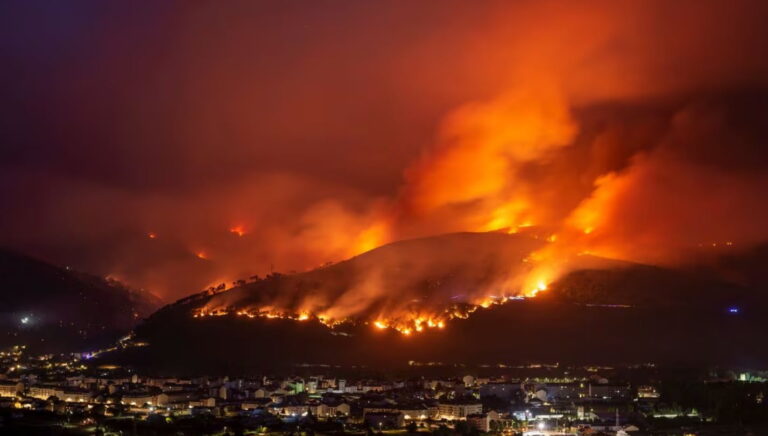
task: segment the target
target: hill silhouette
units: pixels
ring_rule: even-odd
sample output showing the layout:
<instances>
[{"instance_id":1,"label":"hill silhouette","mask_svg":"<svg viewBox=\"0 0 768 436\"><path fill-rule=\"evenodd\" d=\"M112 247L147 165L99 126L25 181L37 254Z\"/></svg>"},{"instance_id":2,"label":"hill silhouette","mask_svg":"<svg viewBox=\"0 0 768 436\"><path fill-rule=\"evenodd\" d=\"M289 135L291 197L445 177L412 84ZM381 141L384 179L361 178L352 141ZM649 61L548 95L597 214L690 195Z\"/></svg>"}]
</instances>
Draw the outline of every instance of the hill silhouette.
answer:
<instances>
[{"instance_id":1,"label":"hill silhouette","mask_svg":"<svg viewBox=\"0 0 768 436\"><path fill-rule=\"evenodd\" d=\"M118 282L56 266L12 251L0 249L0 346L26 344L32 351L43 352L84 351L110 343L128 332L143 318L149 315L161 305L160 300L148 293L129 289Z\"/></svg>"},{"instance_id":2,"label":"hill silhouette","mask_svg":"<svg viewBox=\"0 0 768 436\"><path fill-rule=\"evenodd\" d=\"M756 364L768 362L768 352L756 344L768 325L765 300L754 288L722 280L712 273L699 270L678 270L592 258L584 264L588 266L567 274L535 298L478 309L469 318L452 320L443 329L405 336L390 329L379 330L364 322L350 322L329 330L315 319L300 322L289 319L246 318L233 315L193 318L194 310L223 301L235 308L284 292L331 288L342 294L366 268L395 272L409 264L421 273L399 282L422 287L410 291L428 304L446 304L443 299L473 285L484 286L495 280L494 274L508 274L494 267L541 244L536 239L493 233L475 234L463 233L395 243L326 268L293 275L274 275L221 293L203 292L162 308L136 329L137 339L150 345L105 356L106 361L131 364L150 369L188 373L203 372L243 372L294 367L301 364L326 365L363 365L386 368L411 362L500 363L539 361L602 362L608 363L648 361L690 363ZM435 268L424 268L431 263L432 254L462 247L447 257L436 256Z\"/></svg>"}]
</instances>

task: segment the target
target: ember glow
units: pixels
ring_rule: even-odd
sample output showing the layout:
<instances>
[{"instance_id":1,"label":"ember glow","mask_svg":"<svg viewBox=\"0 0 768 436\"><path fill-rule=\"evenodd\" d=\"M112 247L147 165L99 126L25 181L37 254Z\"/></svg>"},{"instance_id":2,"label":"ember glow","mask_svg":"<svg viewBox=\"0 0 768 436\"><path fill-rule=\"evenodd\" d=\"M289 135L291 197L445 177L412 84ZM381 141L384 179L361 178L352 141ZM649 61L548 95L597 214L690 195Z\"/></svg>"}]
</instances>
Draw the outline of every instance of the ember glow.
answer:
<instances>
[{"instance_id":1,"label":"ember glow","mask_svg":"<svg viewBox=\"0 0 768 436\"><path fill-rule=\"evenodd\" d=\"M231 233L239 237L243 237L246 233L243 227L244 226L237 225L239 226L234 226L229 229L230 233Z\"/></svg>"},{"instance_id":2,"label":"ember glow","mask_svg":"<svg viewBox=\"0 0 768 436\"><path fill-rule=\"evenodd\" d=\"M444 329L447 320L458 318L465 318L475 309L470 309L465 313L458 312L454 313L447 313L428 318L418 316L411 318L405 317L389 320L381 320L370 322L353 318L337 319L313 315L306 312L298 313L292 313L280 311L262 310L240 310L232 312L222 309L211 310L201 309L194 312L192 316L196 318L212 317L234 315L239 317L273 319L285 319L297 321L303 321L314 320L332 329L344 324L369 324L374 328L379 330L392 329L406 336L424 331L428 329Z\"/></svg>"},{"instance_id":3,"label":"ember glow","mask_svg":"<svg viewBox=\"0 0 768 436\"><path fill-rule=\"evenodd\" d=\"M475 311L532 297L547 290L551 279L556 276L555 266L544 257L558 251L553 244L534 235L495 233L454 234L402 242L382 247L347 261L302 273L287 275L278 275L246 282L230 290L215 288L209 289L207 303L192 312L194 317L229 316L269 319L313 320L330 327L366 324L377 330L393 329L406 336L445 328L451 320L468 318ZM466 253L472 253L472 262L465 261ZM561 259L556 265L562 267L567 263ZM435 244L441 248L435 252Z\"/></svg>"},{"instance_id":4,"label":"ember glow","mask_svg":"<svg viewBox=\"0 0 768 436\"><path fill-rule=\"evenodd\" d=\"M763 54L768 38L766 2L740 1L733 4L651 1L628 4L600 0L576 8L568 2L357 2L331 6L320 2L296 9L280 2L234 3L222 8L203 4L149 5L139 10L118 5L38 8L13 5L14 25L0 26L6 58L4 112L3 147L10 148L0 170L0 199L8 213L0 214L0 243L76 269L120 276L130 285L155 292L170 301L212 286L217 292L195 316L239 316L317 321L330 326L352 321L409 334L440 328L475 311L549 291L561 276L598 257L662 265L686 263L701 249L747 249L768 241L767 165L768 59ZM409 245L392 258L386 244L457 232L494 232L514 238L491 248L461 243L431 246ZM342 261L373 250L372 256L335 268ZM239 281L259 290L258 298L246 295Z\"/></svg>"}]
</instances>

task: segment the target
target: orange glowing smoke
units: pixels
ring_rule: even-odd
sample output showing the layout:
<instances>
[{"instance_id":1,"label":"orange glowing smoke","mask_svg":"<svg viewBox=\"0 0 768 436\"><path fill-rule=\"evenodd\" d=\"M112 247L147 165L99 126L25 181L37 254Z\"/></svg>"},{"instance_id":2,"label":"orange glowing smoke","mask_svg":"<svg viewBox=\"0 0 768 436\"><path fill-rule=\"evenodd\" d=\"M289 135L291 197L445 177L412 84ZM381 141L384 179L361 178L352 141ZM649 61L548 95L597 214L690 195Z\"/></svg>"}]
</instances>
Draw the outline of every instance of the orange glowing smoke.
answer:
<instances>
[{"instance_id":1,"label":"orange glowing smoke","mask_svg":"<svg viewBox=\"0 0 768 436\"><path fill-rule=\"evenodd\" d=\"M422 301L409 286L418 286L430 272L426 266L420 269L418 262L402 266L399 259L381 259L394 264L391 270L380 269L378 262L351 273L354 281L340 296L336 288L321 288L304 294L296 291L309 283L324 281L314 279L301 280L270 297L260 294L265 300L245 304L222 297L196 312L198 316L227 314L230 306L242 307L236 314L250 317L291 319L299 321L314 319L330 327L347 322L364 322L377 329L394 329L407 336L430 329L442 329L450 320L466 318L479 308L487 308L521 298L532 298L547 290L561 275L571 270L579 254L592 247L596 237L604 237L602 216L610 207L605 190L616 183L610 174L597 179L596 185L597 197L555 213L560 206L558 196L548 196L524 174L532 167L549 165L571 145L578 131L565 96L554 87L541 87L506 94L489 102L468 104L451 114L443 125L436 146L409 169L399 199L373 213L363 214L359 219L335 203L317 205L304 221L308 236L319 243L308 248L320 251L329 247L351 256L371 250L412 231L418 234L451 231L489 231L502 229L530 245L519 257L510 255L503 280L482 284L467 290L469 297L464 305L438 300ZM466 252L454 248L455 253L413 252L408 255L426 259L443 255L458 256L477 256L473 249ZM414 275L412 284L404 280L393 283L390 276ZM242 235L242 226L230 229L234 234ZM445 274L457 274L448 268Z\"/></svg>"},{"instance_id":2,"label":"orange glowing smoke","mask_svg":"<svg viewBox=\"0 0 768 436\"><path fill-rule=\"evenodd\" d=\"M490 102L469 104L454 112L443 125L438 144L407 172L405 185L400 198L364 224L356 223L348 213L334 204L319 205L314 210L322 213L323 221L315 221L316 214L307 223L309 229L323 229L324 246L347 246L350 255L362 253L387 243L400 230L416 223L432 231L441 231L446 221L458 227L444 230L484 231L501 229L520 235L530 247L542 247L519 257L511 256L517 264L506 265L509 273L502 282L483 284L482 288L467 290L473 295L467 304L460 305L437 301L410 303L409 290L391 282L388 276L404 274L398 259L382 260L395 263L392 270L367 273L356 280L343 295L333 295L333 289L312 291L309 295L293 294L295 287L276 293L272 299L247 305L236 313L249 317L284 318L303 321L312 318L331 327L346 322L367 322L377 329L394 329L407 336L430 329L442 329L451 319L466 318L479 307L486 308L520 298L530 298L545 290L567 268L560 255L571 250L560 250L559 246L570 239L539 230L539 226L551 227L556 224L545 208L540 207L536 192L521 175L525 167L549 159L552 154L568 146L575 136L577 129L563 95L553 88L543 88L538 90L507 94ZM232 304L223 296L197 312L197 316L225 313ZM406 273L416 275L412 285L420 283L418 274L429 274L429 268L410 265ZM410 254L428 259L440 253ZM450 256L474 255L459 251ZM456 274L448 268L446 274Z\"/></svg>"},{"instance_id":3,"label":"orange glowing smoke","mask_svg":"<svg viewBox=\"0 0 768 436\"><path fill-rule=\"evenodd\" d=\"M705 165L688 157L710 142L731 143L725 105L711 112L685 106L670 115L667 109L651 122L627 120L613 114L590 124L583 112L598 105L670 98L718 83L727 62L715 61L712 51L732 51L719 44L726 35L703 35L675 22L672 33L650 34L647 29L660 15L637 4L628 12L607 5L575 15L569 6L547 6L498 18L504 22L481 40L491 46L483 53L501 65L480 63L484 79L497 69L503 78L494 97L462 104L446 116L431 147L406 169L403 184L394 198L356 209L332 200L311 205L299 218L299 229L283 239L300 246L313 265L353 256L394 241L452 232L504 232L540 242L518 257L509 256L508 275L501 283L484 283L466 291L466 306L446 302L452 295L423 299L423 291L388 281L388 275L413 277L412 285L429 272L413 267L419 257L443 254L416 251L390 271L361 267L344 287L293 292L314 280L295 283L245 307L244 315L251 317L313 319L330 326L356 319L377 329L396 329L406 336L432 328L443 328L448 322L517 298L532 298L548 290L560 277L582 264L584 254L637 261L665 262L695 244L765 240L768 215L761 206L768 179L763 173L713 170L712 152L698 156ZM706 7L693 14L681 7L683 16L693 15L701 29L720 29L720 12ZM657 45L673 39L682 56L659 63ZM682 72L689 65L710 64L693 72L696 79L666 74L676 65ZM222 297L197 315L218 314L233 302ZM458 256L477 256L474 248L453 253ZM532 18L521 23L510 18L522 15ZM752 59L739 67L750 71ZM563 37L577 35L565 46ZM711 131L725 125L723 132Z\"/></svg>"},{"instance_id":4,"label":"orange glowing smoke","mask_svg":"<svg viewBox=\"0 0 768 436\"><path fill-rule=\"evenodd\" d=\"M496 231L539 238L552 244L509 262L511 269L526 264L500 293L493 283L465 291L469 303L491 307L501 299L538 294L571 268L568 260L582 253L653 263L666 262L690 246L732 243L739 248L767 240L765 134L752 127L765 125L765 90L768 77L766 2L598 1L586 3L546 1L449 2L426 23L418 19L431 11L427 2L354 2L343 27L303 8L286 8L287 18L274 25L253 25L259 8L210 14L191 6L159 42L147 47L147 61L172 52L160 72L151 61L125 68L131 57L119 56L126 32L110 28L99 37L98 53L82 53L87 61L55 82L49 132L74 135L40 142L77 144L106 143L120 137L135 145L109 148L121 171L105 174L102 158L78 159L93 154L86 148L51 154L67 166L74 162L90 167L39 172L33 159L17 168L30 179L19 178L18 208L50 223L43 225L23 214L8 213L5 242L22 247L50 247L54 256L80 255L85 270L117 272L136 288L149 288L169 299L180 298L208 283L328 266L389 242L453 232ZM273 296L256 304L297 317L303 312L331 321L364 316L366 322L382 319L417 331L415 320L422 316L436 324L450 320L435 301L410 302L423 296L412 289L382 285L380 276L359 277L344 296L325 289L311 295ZM122 229L135 229L137 242L123 246ZM280 53L273 63L252 55L255 43L260 53ZM171 77L185 77L178 87L161 86ZM149 144L168 142L162 153L154 153ZM109 72L86 82L82 80L97 70ZM86 232L71 224L94 223ZM142 184L134 181L136 168L141 168ZM421 275L404 264L399 271ZM16 170L2 173L16 182ZM392 182L404 171L402 186ZM82 245L95 252L78 254ZM473 248L458 254L472 257Z\"/></svg>"},{"instance_id":5,"label":"orange glowing smoke","mask_svg":"<svg viewBox=\"0 0 768 436\"><path fill-rule=\"evenodd\" d=\"M384 223L377 223L365 229L364 229L354 242L352 250L350 254L355 255L369 251L382 245L387 242L387 225Z\"/></svg>"},{"instance_id":6,"label":"orange glowing smoke","mask_svg":"<svg viewBox=\"0 0 768 436\"><path fill-rule=\"evenodd\" d=\"M489 102L468 104L449 116L442 127L438 144L426 156L407 171L404 204L417 217L429 220L430 214L445 220L443 213L447 209L467 206L467 210L459 213L453 212L450 219L461 223L459 230L487 231L503 228L515 229L540 223L543 217L536 203L535 195L519 173L525 165L547 158L553 152L570 144L577 130L563 96L555 88L542 88L507 94Z\"/></svg>"}]
</instances>

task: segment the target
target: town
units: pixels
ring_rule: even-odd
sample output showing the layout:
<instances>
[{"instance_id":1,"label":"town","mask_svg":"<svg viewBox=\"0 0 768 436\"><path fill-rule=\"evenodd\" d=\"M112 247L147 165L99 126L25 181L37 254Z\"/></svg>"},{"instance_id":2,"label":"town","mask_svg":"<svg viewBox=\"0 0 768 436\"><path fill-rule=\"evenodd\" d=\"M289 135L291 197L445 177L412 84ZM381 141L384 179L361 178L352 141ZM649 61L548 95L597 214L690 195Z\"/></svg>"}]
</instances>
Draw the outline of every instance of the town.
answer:
<instances>
[{"instance_id":1,"label":"town","mask_svg":"<svg viewBox=\"0 0 768 436\"><path fill-rule=\"evenodd\" d=\"M433 362L407 362L403 369L386 374L367 368L342 368L323 365L307 365L291 368L291 373L242 377L226 376L171 376L143 375L129 368L92 364L92 354L31 355L20 345L0 351L0 433L5 430L34 435L33 429L54 428L61 434L253 434L305 432L311 434L429 433L434 435L496 433L515 435L565 435L598 434L614 435L731 434L734 430L765 425L765 396L768 373L712 369L705 371L684 371L660 368L650 363L621 366L566 366L555 363L498 364L469 367Z\"/></svg>"}]
</instances>

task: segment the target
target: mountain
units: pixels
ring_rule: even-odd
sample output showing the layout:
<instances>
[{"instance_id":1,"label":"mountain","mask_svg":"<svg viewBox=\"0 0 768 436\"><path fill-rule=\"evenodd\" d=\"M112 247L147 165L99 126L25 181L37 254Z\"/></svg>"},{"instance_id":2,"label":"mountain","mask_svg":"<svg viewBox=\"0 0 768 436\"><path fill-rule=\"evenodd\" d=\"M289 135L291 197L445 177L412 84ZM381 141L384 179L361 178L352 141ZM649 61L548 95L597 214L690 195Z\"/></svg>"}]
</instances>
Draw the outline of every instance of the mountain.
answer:
<instances>
[{"instance_id":1,"label":"mountain","mask_svg":"<svg viewBox=\"0 0 768 436\"><path fill-rule=\"evenodd\" d=\"M525 259L547 242L533 238L502 233L455 233L446 235L395 242L372 250L348 260L301 273L285 275L276 273L262 280L244 283L226 292L216 293L205 300L205 308L209 311L233 311L272 307L274 312L286 311L290 316L305 312L338 320L351 317L371 321L381 317L406 323L410 314L416 312L438 316L454 306L472 303L491 292L499 294L516 293L515 278L524 275L532 266Z\"/></svg>"},{"instance_id":2,"label":"mountain","mask_svg":"<svg viewBox=\"0 0 768 436\"><path fill-rule=\"evenodd\" d=\"M0 347L25 343L32 351L43 352L84 351L111 343L128 332L143 318L149 315L161 305L160 300L148 293L129 289L118 282L56 266L12 251L0 249Z\"/></svg>"},{"instance_id":3,"label":"mountain","mask_svg":"<svg viewBox=\"0 0 768 436\"><path fill-rule=\"evenodd\" d=\"M468 305L473 291L508 282L510 271L523 267L527 254L543 244L537 238L499 233L461 233L394 243L337 264L298 274L274 275L221 292L205 291L162 308L135 329L136 339L149 345L104 356L105 362L137 365L149 369L187 373L220 371L230 373L291 368L296 364L359 365L387 368L411 361L489 364L540 361L596 363L661 362L742 364L747 365L768 363L768 351L758 345L768 324L768 307L762 294L749 286L722 280L713 271L672 269L586 257L579 268L564 276L535 298L476 308L467 319L452 319L441 329L425 329L424 333L404 335L390 329L375 329L369 317L389 308L393 301L407 300L406 310L432 309L432 314ZM300 308L302 298L343 300L365 292L367 306L357 300L358 318L329 329L313 317L301 322L292 319L238 316L234 313L272 301ZM383 290L372 294L359 284L373 272ZM226 315L196 317L192 315L214 307Z\"/></svg>"}]
</instances>

